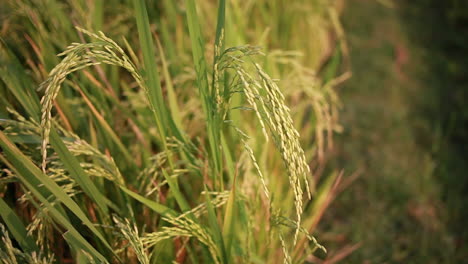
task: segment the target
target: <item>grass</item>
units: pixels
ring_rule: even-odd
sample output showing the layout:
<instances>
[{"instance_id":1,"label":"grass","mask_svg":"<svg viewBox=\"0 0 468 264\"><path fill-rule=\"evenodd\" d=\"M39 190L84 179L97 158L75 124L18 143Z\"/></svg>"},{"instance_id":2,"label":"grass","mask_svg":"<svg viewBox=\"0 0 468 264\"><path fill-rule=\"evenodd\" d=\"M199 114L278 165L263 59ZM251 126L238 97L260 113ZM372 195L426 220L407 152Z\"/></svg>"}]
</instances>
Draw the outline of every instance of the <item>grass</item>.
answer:
<instances>
[{"instance_id":1,"label":"grass","mask_svg":"<svg viewBox=\"0 0 468 264\"><path fill-rule=\"evenodd\" d=\"M466 162L461 162L460 157L464 157L448 138L452 133L444 120L450 116L455 117L454 125L462 129L463 112L458 110L457 102L446 100L456 93L447 87L465 87L463 79L450 77L446 73L453 63L464 70L462 59L441 59L442 55L463 58L465 48L459 48L460 53L441 47L459 41L459 37L463 35L446 21L442 14L446 12L447 18L452 17L446 9L456 5L434 1L403 3L396 1L350 1L344 10L342 18L349 45L353 77L340 88L339 92L344 104L340 117L345 130L336 140L337 153L335 166L344 168L346 174L358 170L361 174L354 184L340 196L326 213L318 229L324 231L322 239L332 254L333 250L346 252L350 245L360 244L360 248L347 257L343 263L462 263L466 257L466 243L462 242L466 234L463 224L463 205L467 199L457 190L466 186L463 173ZM456 7L460 14L466 13L466 8ZM458 142L454 145L464 146ZM450 160L448 167L446 158ZM446 111L445 106L452 110Z\"/></svg>"},{"instance_id":2,"label":"grass","mask_svg":"<svg viewBox=\"0 0 468 264\"><path fill-rule=\"evenodd\" d=\"M335 169L322 173L334 131L340 130L337 120L338 99L332 88L347 75L337 77L338 56L345 50L335 7L320 1L299 1L288 13L283 12L288 2L282 0L249 2L242 6L237 1L166 1L151 3L142 0L126 1L32 1L6 1L6 12L1 12L0 59L1 83L0 136L2 176L0 180L0 212L4 245L0 247L1 261L7 263L289 263L314 261L326 254L326 248L313 235L324 211L337 192L341 177ZM292 37L298 29L314 32L322 45ZM337 48L329 52L328 34L339 35ZM323 80L317 76L317 71L326 72ZM271 17L278 18L278 24L271 24ZM305 53L290 51L301 48ZM308 12L299 12L305 6Z\"/></svg>"}]
</instances>

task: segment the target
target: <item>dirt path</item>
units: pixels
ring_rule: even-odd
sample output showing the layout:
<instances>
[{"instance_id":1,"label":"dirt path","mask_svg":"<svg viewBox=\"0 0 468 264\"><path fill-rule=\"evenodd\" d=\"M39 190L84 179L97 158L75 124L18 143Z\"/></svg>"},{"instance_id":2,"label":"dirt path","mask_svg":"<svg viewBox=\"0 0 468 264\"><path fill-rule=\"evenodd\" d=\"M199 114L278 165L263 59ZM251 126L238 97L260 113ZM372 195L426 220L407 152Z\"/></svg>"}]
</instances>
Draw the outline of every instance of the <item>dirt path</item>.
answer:
<instances>
[{"instance_id":1,"label":"dirt path","mask_svg":"<svg viewBox=\"0 0 468 264\"><path fill-rule=\"evenodd\" d=\"M439 163L434 158L432 145L437 143L436 136L425 118L419 114L421 101L431 100L430 96L425 97L425 82L416 74L427 69L420 67L424 61L421 48L410 39L399 9L391 6L392 1L349 0L346 5L343 21L351 51L351 61L354 77L339 89L344 106L341 117L345 130L339 137L338 158L337 166L345 168L345 173L350 174L359 169L363 171L362 176L348 190L343 193L327 212L322 229L329 230L328 248L336 252L345 245L362 242L361 247L347 258L343 263L455 263L456 238L448 231L448 215L445 204L441 200L441 186L437 180L435 171Z\"/></svg>"}]
</instances>

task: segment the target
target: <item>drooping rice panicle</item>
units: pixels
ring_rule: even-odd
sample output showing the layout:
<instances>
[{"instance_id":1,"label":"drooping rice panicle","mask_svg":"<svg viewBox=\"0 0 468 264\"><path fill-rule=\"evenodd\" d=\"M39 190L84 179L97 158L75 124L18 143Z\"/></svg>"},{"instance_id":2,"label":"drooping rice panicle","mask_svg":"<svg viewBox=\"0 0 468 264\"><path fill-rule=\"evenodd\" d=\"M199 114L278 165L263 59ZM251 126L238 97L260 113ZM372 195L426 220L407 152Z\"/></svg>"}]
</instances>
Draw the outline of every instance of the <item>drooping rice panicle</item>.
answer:
<instances>
[{"instance_id":1,"label":"drooping rice panicle","mask_svg":"<svg viewBox=\"0 0 468 264\"><path fill-rule=\"evenodd\" d=\"M55 259L53 254L45 256L39 252L34 251L29 253L24 252L15 247L5 227L0 222L0 241L2 242L0 245L0 262L3 264L50 264L55 263Z\"/></svg>"},{"instance_id":2,"label":"drooping rice panicle","mask_svg":"<svg viewBox=\"0 0 468 264\"><path fill-rule=\"evenodd\" d=\"M288 173L290 185L294 192L294 199L297 222L297 226L293 244L296 243L301 221L301 217L303 209L303 193L302 186L305 185L306 191L309 199L311 199L311 193L308 180L308 176L310 169L307 163L304 152L300 144L298 131L295 129L289 108L285 105L285 98L278 86L261 67L258 63L257 63L246 64L245 60L250 59L248 57L259 53L256 49L245 46L226 50L224 54L225 58L224 65L227 69L232 68L239 78L247 101L252 107L260 123L265 138L268 139L266 128L268 126L285 165ZM256 162L254 163L262 180L266 195L268 193L264 179L260 171ZM256 77L248 73L248 66L252 66L255 68ZM253 153L249 151L254 158Z\"/></svg>"},{"instance_id":3,"label":"drooping rice panicle","mask_svg":"<svg viewBox=\"0 0 468 264\"><path fill-rule=\"evenodd\" d=\"M136 225L130 223L128 219L122 220L114 216L113 219L116 224L118 231L129 244L137 258L138 258L140 264L150 264L150 256L147 252L144 246L142 238L140 237L138 229Z\"/></svg>"},{"instance_id":4,"label":"drooping rice panicle","mask_svg":"<svg viewBox=\"0 0 468 264\"><path fill-rule=\"evenodd\" d=\"M44 90L44 95L41 100L41 131L42 141L41 145L42 165L43 172L46 168L47 148L49 141L49 136L51 128L51 115L53 103L59 92L62 84L65 80L67 75L74 72L93 65L97 65L103 63L118 66L126 69L132 76L141 88L148 94L148 90L143 81L143 79L136 68L120 46L100 31L98 35L80 28L76 28L80 31L99 41L91 43L73 43L68 48L58 56L65 55L65 58L49 73L49 77L40 85L38 90ZM153 111L155 106L151 105L149 106Z\"/></svg>"},{"instance_id":5,"label":"drooping rice panicle","mask_svg":"<svg viewBox=\"0 0 468 264\"><path fill-rule=\"evenodd\" d=\"M219 264L220 262L220 252L218 247L209 233L201 226L189 218L185 216L181 216L175 217L169 216L162 219L173 225L173 227L163 227L161 231L153 233L146 234L143 240L147 247L151 247L164 240L176 237L193 237L205 245L206 245L211 255L213 262Z\"/></svg>"},{"instance_id":6,"label":"drooping rice panicle","mask_svg":"<svg viewBox=\"0 0 468 264\"><path fill-rule=\"evenodd\" d=\"M139 0L122 3L110 0L108 8L103 9L103 0L93 0L95 5L74 0L57 3L52 1L7 0L6 18L0 29L0 91L6 93L0 100L0 166L0 222L5 220L10 231L24 230L25 234L10 232L17 241L30 237L41 253L25 253L19 247L11 250L15 263L81 262L86 263L196 263L201 262L226 263L290 263L304 260L314 250L325 250L308 231L317 218L315 206L307 206L303 192L310 196L308 162L314 172L322 163L321 158L331 143L331 134L338 130L336 118L336 97L332 90L335 79L322 83L315 69L303 66L308 51L274 50L270 48L296 48L288 45L296 38L277 39L279 30L276 23L262 21L272 12L281 11L282 2L265 0L241 2L227 1L164 0L157 3ZM228 46L251 42L266 47L267 55L257 46ZM122 47L107 36L125 36ZM277 210L287 211L287 217L274 214ZM46 258L52 251L57 255L57 260ZM33 89L39 82L40 97ZM285 35L291 26L284 23ZM16 213L19 220L11 222Z\"/></svg>"}]
</instances>

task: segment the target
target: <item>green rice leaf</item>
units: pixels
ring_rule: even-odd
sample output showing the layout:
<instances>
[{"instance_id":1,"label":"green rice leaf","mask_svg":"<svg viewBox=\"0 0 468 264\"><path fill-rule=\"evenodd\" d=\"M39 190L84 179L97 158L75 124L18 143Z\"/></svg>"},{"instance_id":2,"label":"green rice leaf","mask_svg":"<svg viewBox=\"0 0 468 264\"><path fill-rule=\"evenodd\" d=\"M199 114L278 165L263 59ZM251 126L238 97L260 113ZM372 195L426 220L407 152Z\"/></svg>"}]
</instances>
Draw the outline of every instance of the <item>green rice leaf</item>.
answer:
<instances>
[{"instance_id":1,"label":"green rice leaf","mask_svg":"<svg viewBox=\"0 0 468 264\"><path fill-rule=\"evenodd\" d=\"M177 212L159 203L150 200L128 189L123 186L120 186L121 190L136 200L149 207L149 208L163 216L168 216L166 215L172 216L176 216Z\"/></svg>"},{"instance_id":2,"label":"green rice leaf","mask_svg":"<svg viewBox=\"0 0 468 264\"><path fill-rule=\"evenodd\" d=\"M152 40L152 37L149 26L149 21L145 3L145 0L134 0L135 14L140 42L141 48L143 53L143 57L145 68L145 73L146 81L149 92L149 96L148 100L152 109L154 112L155 119L163 144L166 145L166 130L168 122L167 121L168 116L164 103L159 74L155 60L154 44Z\"/></svg>"},{"instance_id":3,"label":"green rice leaf","mask_svg":"<svg viewBox=\"0 0 468 264\"><path fill-rule=\"evenodd\" d=\"M225 245L219 224L216 215L214 208L207 190L207 189L205 185L205 195L208 214L208 218L212 233L214 241L219 247L221 251L221 257L222 263L229 263L228 260L226 252Z\"/></svg>"},{"instance_id":4,"label":"green rice leaf","mask_svg":"<svg viewBox=\"0 0 468 264\"><path fill-rule=\"evenodd\" d=\"M85 240L84 242L82 237L74 231L68 231L63 234L63 236L68 243L75 251L79 257L77 262L78 264L85 263L89 263L89 261L88 257L82 253L85 252L90 255L88 256L90 257L92 257L95 263L101 261L101 263L109 263L101 254L88 243Z\"/></svg>"},{"instance_id":5,"label":"green rice leaf","mask_svg":"<svg viewBox=\"0 0 468 264\"><path fill-rule=\"evenodd\" d=\"M12 209L8 206L4 200L0 196L0 215L8 228L10 232L21 247L24 251L30 253L39 251L39 249L34 241L31 236L27 236L27 231L23 224L21 220Z\"/></svg>"},{"instance_id":6,"label":"green rice leaf","mask_svg":"<svg viewBox=\"0 0 468 264\"><path fill-rule=\"evenodd\" d=\"M201 33L200 25L198 18L195 2L194 0L186 0L187 18L191 42L193 60L197 76L197 84L202 101L202 104L206 119L207 127L208 139L212 156L213 157L211 161L214 168L213 178L216 179L216 176L220 176L219 184L222 190L223 183L220 171L221 173L222 159L221 161L220 142L219 135L220 131L219 120L216 119L216 108L214 99L210 95L210 90L208 82L208 74L207 63L204 54L204 48L205 42Z\"/></svg>"},{"instance_id":7,"label":"green rice leaf","mask_svg":"<svg viewBox=\"0 0 468 264\"><path fill-rule=\"evenodd\" d=\"M229 198L227 203L224 217L223 230L223 239L225 244L226 252L226 256L228 260L230 260L232 243L234 239L234 226L236 207L236 184L235 180L234 180L231 191L230 190Z\"/></svg>"},{"instance_id":8,"label":"green rice leaf","mask_svg":"<svg viewBox=\"0 0 468 264\"><path fill-rule=\"evenodd\" d=\"M11 169L16 171L20 178L23 184L27 185L28 189L39 199L45 204L49 204L51 208L50 209L57 213L55 214L60 223L70 229L73 227L61 213L51 205L38 189L40 185L43 186L49 191L74 214L78 217L107 248L112 252L112 248L100 232L96 228L81 209L65 192L65 191L46 175L8 139L4 133L0 131L0 144L10 164Z\"/></svg>"},{"instance_id":9,"label":"green rice leaf","mask_svg":"<svg viewBox=\"0 0 468 264\"><path fill-rule=\"evenodd\" d=\"M180 191L178 184L167 174L166 170L162 169L162 172L170 188L171 192L174 196L175 198L177 203L182 211L185 212L190 210L190 206L187 201L184 197Z\"/></svg>"},{"instance_id":10,"label":"green rice leaf","mask_svg":"<svg viewBox=\"0 0 468 264\"><path fill-rule=\"evenodd\" d=\"M59 157L63 164L70 174L71 177L76 180L76 181L87 195L97 203L99 209L105 214L103 215L108 215L108 210L107 206L112 203L107 199L104 196L98 189L81 167L78 160L72 155L61 140L55 129L52 128L50 136L52 145ZM118 210L114 205L113 208Z\"/></svg>"}]
</instances>

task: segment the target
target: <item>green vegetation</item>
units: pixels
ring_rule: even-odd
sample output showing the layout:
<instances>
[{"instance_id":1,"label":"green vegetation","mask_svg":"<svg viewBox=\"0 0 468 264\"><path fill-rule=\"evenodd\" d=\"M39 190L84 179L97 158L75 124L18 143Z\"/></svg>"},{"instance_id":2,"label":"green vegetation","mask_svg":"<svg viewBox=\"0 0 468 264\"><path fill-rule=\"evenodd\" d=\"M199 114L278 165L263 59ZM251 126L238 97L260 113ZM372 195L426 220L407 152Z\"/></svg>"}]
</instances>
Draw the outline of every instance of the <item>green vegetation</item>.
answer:
<instances>
[{"instance_id":1,"label":"green vegetation","mask_svg":"<svg viewBox=\"0 0 468 264\"><path fill-rule=\"evenodd\" d=\"M356 171L360 174L356 181L344 191L327 211L319 230L321 240L332 255L337 251L348 257L342 263L465 263L467 256L467 222L466 131L466 93L467 51L466 16L468 12L466 1L394 1L350 0L344 10L342 20L350 50L350 58L353 77L337 90L344 104L339 120L345 129L337 139L337 155L333 158L335 167L343 167L347 176Z\"/></svg>"},{"instance_id":2,"label":"green vegetation","mask_svg":"<svg viewBox=\"0 0 468 264\"><path fill-rule=\"evenodd\" d=\"M336 8L327 1L252 1L122 1L53 1L6 0L0 12L0 127L0 162L2 170L0 181L0 232L4 243L0 247L1 263L297 263L317 260L326 256L326 248L312 235L331 199L335 196L341 175L335 170L323 170L334 132L340 130L337 115L339 102L333 88L348 75L339 75L338 69L346 50ZM303 32L310 32L316 41L301 37Z\"/></svg>"},{"instance_id":3,"label":"green vegetation","mask_svg":"<svg viewBox=\"0 0 468 264\"><path fill-rule=\"evenodd\" d=\"M324 0L162 0L3 0L0 13L0 263L328 263L463 263L468 257L467 132L468 8L466 1Z\"/></svg>"}]
</instances>

